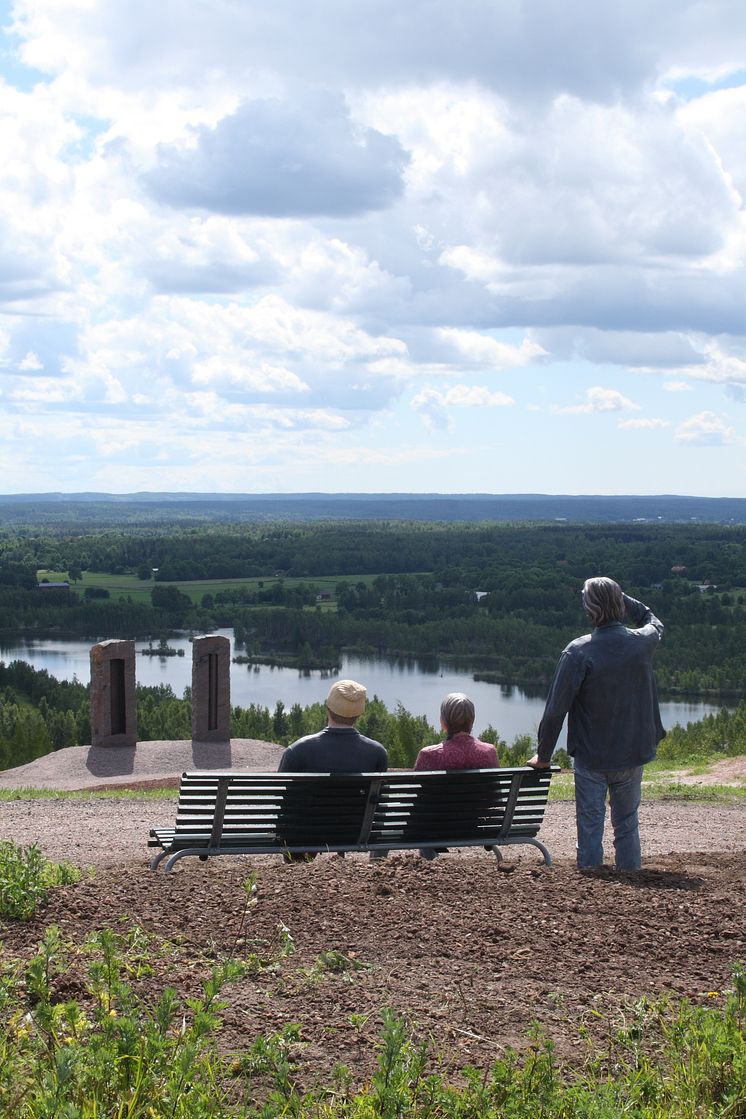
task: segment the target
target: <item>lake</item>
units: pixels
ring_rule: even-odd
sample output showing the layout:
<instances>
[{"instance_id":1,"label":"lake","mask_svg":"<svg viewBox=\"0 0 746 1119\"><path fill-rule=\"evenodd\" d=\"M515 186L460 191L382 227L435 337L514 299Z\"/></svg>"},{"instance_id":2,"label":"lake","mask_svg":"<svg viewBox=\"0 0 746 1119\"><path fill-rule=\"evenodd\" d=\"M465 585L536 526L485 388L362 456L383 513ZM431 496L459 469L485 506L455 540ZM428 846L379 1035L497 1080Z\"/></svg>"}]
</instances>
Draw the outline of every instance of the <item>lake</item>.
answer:
<instances>
[{"instance_id":1,"label":"lake","mask_svg":"<svg viewBox=\"0 0 746 1119\"><path fill-rule=\"evenodd\" d=\"M448 692L466 692L476 705L478 732L491 723L508 743L524 732L534 737L544 706L544 695L532 693L514 685L500 685L475 681L470 671L437 661L427 662L411 659L343 655L338 678L355 678L366 685L370 697L377 696L390 710L400 703L414 715L425 715L432 726L438 727L440 702ZM288 709L297 701L302 707L324 699L333 676L315 671L305 675L296 669L232 664L231 669L231 701L234 706L247 706L252 703L273 709L280 699ZM0 640L0 659L7 663L23 659L37 669L46 669L54 678L90 682L90 642L47 638ZM140 655L149 643L137 640L136 674L139 685L169 684L179 698L191 683L191 645L187 635L170 637L170 647L183 650L184 655L163 657ZM675 701L660 702L664 727L695 721L721 708L716 703ZM217 631L234 642L232 629ZM564 744L564 732L559 744Z\"/></svg>"}]
</instances>

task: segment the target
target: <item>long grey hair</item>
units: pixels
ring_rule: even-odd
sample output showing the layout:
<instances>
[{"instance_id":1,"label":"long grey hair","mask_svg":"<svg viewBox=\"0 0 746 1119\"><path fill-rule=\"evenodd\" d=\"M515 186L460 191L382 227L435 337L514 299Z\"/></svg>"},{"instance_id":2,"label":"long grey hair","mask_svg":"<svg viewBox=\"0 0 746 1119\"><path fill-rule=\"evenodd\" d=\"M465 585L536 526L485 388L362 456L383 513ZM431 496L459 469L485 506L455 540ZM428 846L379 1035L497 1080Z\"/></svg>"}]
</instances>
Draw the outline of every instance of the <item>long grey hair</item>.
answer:
<instances>
[{"instance_id":1,"label":"long grey hair","mask_svg":"<svg viewBox=\"0 0 746 1119\"><path fill-rule=\"evenodd\" d=\"M587 580L583 586L582 599L584 608L595 628L611 622L623 622L626 610L621 588L615 581L607 577L596 577Z\"/></svg>"}]
</instances>

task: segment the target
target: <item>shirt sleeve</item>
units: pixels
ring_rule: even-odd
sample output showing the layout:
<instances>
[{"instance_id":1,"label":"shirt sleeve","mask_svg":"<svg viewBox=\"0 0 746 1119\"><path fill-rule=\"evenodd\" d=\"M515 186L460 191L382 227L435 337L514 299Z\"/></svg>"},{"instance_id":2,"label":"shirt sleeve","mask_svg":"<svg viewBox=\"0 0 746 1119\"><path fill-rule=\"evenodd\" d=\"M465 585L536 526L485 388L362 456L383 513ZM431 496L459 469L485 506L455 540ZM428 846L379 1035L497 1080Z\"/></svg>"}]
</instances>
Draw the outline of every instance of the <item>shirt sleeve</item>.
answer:
<instances>
[{"instance_id":1,"label":"shirt sleeve","mask_svg":"<svg viewBox=\"0 0 746 1119\"><path fill-rule=\"evenodd\" d=\"M644 628L649 626L658 633L658 640L662 636L664 627L662 622L654 615L651 609L641 602L623 593L624 601L627 613L630 619L638 629Z\"/></svg>"},{"instance_id":2,"label":"shirt sleeve","mask_svg":"<svg viewBox=\"0 0 746 1119\"><path fill-rule=\"evenodd\" d=\"M585 674L585 658L576 651L565 649L561 655L551 684L542 719L538 731L538 757L541 762L549 762L555 747L566 715L582 684Z\"/></svg>"}]
</instances>

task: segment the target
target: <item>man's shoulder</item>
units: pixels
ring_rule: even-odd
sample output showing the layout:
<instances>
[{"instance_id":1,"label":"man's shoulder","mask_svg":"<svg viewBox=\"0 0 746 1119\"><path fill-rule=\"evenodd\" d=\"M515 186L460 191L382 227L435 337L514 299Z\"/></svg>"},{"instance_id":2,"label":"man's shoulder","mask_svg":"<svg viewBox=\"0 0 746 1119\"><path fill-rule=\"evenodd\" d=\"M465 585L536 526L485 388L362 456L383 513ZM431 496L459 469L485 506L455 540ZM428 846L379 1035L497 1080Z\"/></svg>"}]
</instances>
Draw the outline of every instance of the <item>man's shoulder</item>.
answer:
<instances>
[{"instance_id":1,"label":"man's shoulder","mask_svg":"<svg viewBox=\"0 0 746 1119\"><path fill-rule=\"evenodd\" d=\"M308 744L312 744L322 740L327 731L323 730L312 734L304 736L291 743L287 749L292 750L298 748L302 748Z\"/></svg>"},{"instance_id":2,"label":"man's shoulder","mask_svg":"<svg viewBox=\"0 0 746 1119\"><path fill-rule=\"evenodd\" d=\"M589 633L580 636L576 638L567 645L563 651L563 655L572 656L582 654L591 640L593 635Z\"/></svg>"},{"instance_id":3,"label":"man's shoulder","mask_svg":"<svg viewBox=\"0 0 746 1119\"><path fill-rule=\"evenodd\" d=\"M354 733L360 743L375 749L384 750L386 749L380 742L365 735L355 729Z\"/></svg>"}]
</instances>

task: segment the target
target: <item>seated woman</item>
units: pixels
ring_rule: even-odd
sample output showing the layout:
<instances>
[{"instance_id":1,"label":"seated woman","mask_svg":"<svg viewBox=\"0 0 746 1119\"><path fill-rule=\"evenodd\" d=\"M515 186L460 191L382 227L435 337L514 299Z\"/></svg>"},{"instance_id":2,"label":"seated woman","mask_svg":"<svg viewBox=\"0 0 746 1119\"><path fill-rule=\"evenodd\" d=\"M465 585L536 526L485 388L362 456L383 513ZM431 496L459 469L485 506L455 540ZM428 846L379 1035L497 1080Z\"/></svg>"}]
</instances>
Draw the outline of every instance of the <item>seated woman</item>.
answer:
<instances>
[{"instance_id":1,"label":"seated woman","mask_svg":"<svg viewBox=\"0 0 746 1119\"><path fill-rule=\"evenodd\" d=\"M473 702L464 693L451 693L443 699L440 710L441 726L447 736L444 742L425 747L419 751L415 764L415 770L446 770L496 768L498 764L497 752L495 746L475 738L471 734L475 718L475 708ZM431 860L448 848L422 848L419 853L422 858Z\"/></svg>"},{"instance_id":2,"label":"seated woman","mask_svg":"<svg viewBox=\"0 0 746 1119\"><path fill-rule=\"evenodd\" d=\"M415 770L440 770L494 768L499 764L495 746L475 738L471 734L475 718L475 708L473 702L464 693L451 693L443 699L440 710L441 726L447 736L444 742L425 747L419 752L415 764Z\"/></svg>"}]
</instances>

